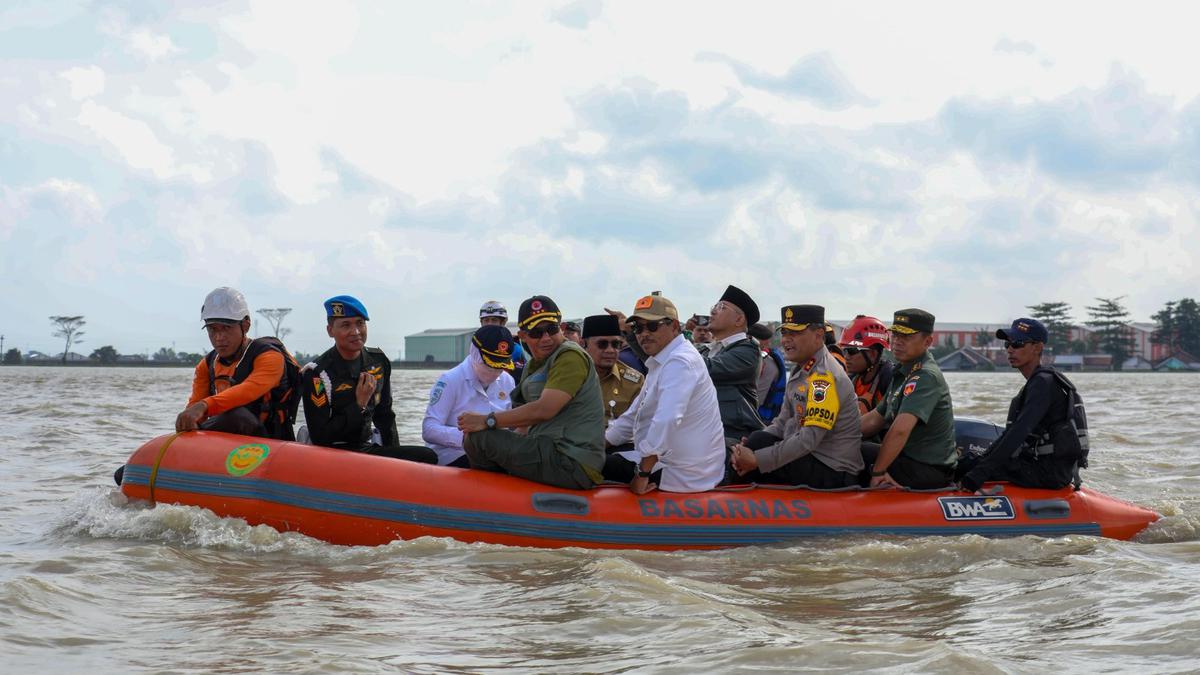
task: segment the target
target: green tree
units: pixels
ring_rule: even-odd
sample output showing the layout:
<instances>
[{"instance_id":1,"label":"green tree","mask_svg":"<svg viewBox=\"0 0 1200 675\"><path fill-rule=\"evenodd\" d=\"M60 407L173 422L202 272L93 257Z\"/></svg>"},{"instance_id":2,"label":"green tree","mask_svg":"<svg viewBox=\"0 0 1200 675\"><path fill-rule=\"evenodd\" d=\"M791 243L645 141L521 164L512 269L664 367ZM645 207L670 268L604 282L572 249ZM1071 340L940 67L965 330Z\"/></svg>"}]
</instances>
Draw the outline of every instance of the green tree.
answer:
<instances>
[{"instance_id":1,"label":"green tree","mask_svg":"<svg viewBox=\"0 0 1200 675\"><path fill-rule=\"evenodd\" d=\"M995 333L982 327L977 330L975 337L975 345L982 348L990 346L995 339Z\"/></svg>"},{"instance_id":2,"label":"green tree","mask_svg":"<svg viewBox=\"0 0 1200 675\"><path fill-rule=\"evenodd\" d=\"M1167 345L1169 351L1182 350L1194 355L1200 352L1200 303L1190 297L1165 303L1164 308L1152 316L1158 326L1151 339L1155 343Z\"/></svg>"},{"instance_id":3,"label":"green tree","mask_svg":"<svg viewBox=\"0 0 1200 675\"><path fill-rule=\"evenodd\" d=\"M113 346L107 345L94 350L88 358L99 362L103 364L111 364L117 361L119 354Z\"/></svg>"},{"instance_id":4,"label":"green tree","mask_svg":"<svg viewBox=\"0 0 1200 675\"><path fill-rule=\"evenodd\" d=\"M1151 337L1151 343L1166 345L1169 352L1173 352L1179 348L1179 337L1175 322L1176 301L1168 301L1162 310L1151 316L1152 320L1156 322L1157 327Z\"/></svg>"},{"instance_id":5,"label":"green tree","mask_svg":"<svg viewBox=\"0 0 1200 675\"><path fill-rule=\"evenodd\" d=\"M18 365L22 363L23 359L20 351L16 348L11 348L4 354L3 363L7 365Z\"/></svg>"},{"instance_id":6,"label":"green tree","mask_svg":"<svg viewBox=\"0 0 1200 675\"><path fill-rule=\"evenodd\" d=\"M1130 315L1122 302L1124 296L1114 298L1096 298L1098 304L1086 307L1089 313L1088 325L1096 329L1097 345L1098 349L1112 356L1114 369L1120 370L1124 361L1132 355L1134 347L1134 337L1128 326Z\"/></svg>"},{"instance_id":7,"label":"green tree","mask_svg":"<svg viewBox=\"0 0 1200 675\"><path fill-rule=\"evenodd\" d=\"M55 324L56 328L52 334L56 337L60 337L65 339L65 343L64 350L62 354L62 363L66 363L72 344L82 342L81 336L85 333L79 329L86 324L83 316L51 316L50 320Z\"/></svg>"},{"instance_id":8,"label":"green tree","mask_svg":"<svg viewBox=\"0 0 1200 675\"><path fill-rule=\"evenodd\" d=\"M958 349L953 342L951 337L947 335L942 345L933 345L930 350L935 360L940 359L954 352Z\"/></svg>"},{"instance_id":9,"label":"green tree","mask_svg":"<svg viewBox=\"0 0 1200 675\"><path fill-rule=\"evenodd\" d=\"M1055 353L1070 353L1072 349L1071 332L1073 328L1073 322L1070 305L1065 302L1059 301L1055 302L1048 302L1027 306L1034 318L1042 322L1045 326L1049 335L1048 345Z\"/></svg>"},{"instance_id":10,"label":"green tree","mask_svg":"<svg viewBox=\"0 0 1200 675\"><path fill-rule=\"evenodd\" d=\"M162 347L152 357L153 361L173 362L178 360L178 357L174 349L167 347Z\"/></svg>"},{"instance_id":11,"label":"green tree","mask_svg":"<svg viewBox=\"0 0 1200 675\"><path fill-rule=\"evenodd\" d=\"M198 363L204 356L203 354L183 352L178 352L176 356L178 360L187 363Z\"/></svg>"}]
</instances>

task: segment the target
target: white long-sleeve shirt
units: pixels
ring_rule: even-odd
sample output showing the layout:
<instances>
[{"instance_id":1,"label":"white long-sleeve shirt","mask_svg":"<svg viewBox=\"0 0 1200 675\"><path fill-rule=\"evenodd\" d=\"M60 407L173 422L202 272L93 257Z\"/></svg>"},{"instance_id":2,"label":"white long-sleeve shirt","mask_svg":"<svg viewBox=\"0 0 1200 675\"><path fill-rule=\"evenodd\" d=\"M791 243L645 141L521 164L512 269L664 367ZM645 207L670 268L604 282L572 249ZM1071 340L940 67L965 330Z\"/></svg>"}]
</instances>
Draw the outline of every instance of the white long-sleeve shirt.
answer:
<instances>
[{"instance_id":1,"label":"white long-sleeve shirt","mask_svg":"<svg viewBox=\"0 0 1200 675\"><path fill-rule=\"evenodd\" d=\"M697 492L711 489L720 482L724 474L725 450L723 430L715 389L702 358L693 346L679 335L658 354L646 359L648 371L643 387L626 412L610 424L605 434L607 443L614 445L634 442L633 456L622 454L636 463L643 457L657 455L659 468L663 468L660 489L672 492Z\"/></svg>"},{"instance_id":2,"label":"white long-sleeve shirt","mask_svg":"<svg viewBox=\"0 0 1200 675\"><path fill-rule=\"evenodd\" d=\"M446 465L465 454L462 445L462 433L457 427L457 417L464 412L486 413L507 410L511 407L510 395L515 386L515 381L509 373L503 372L492 384L485 387L476 377L467 359L454 368L442 374L430 391L430 397L422 425L422 437L427 446L436 451L441 465Z\"/></svg>"}]
</instances>

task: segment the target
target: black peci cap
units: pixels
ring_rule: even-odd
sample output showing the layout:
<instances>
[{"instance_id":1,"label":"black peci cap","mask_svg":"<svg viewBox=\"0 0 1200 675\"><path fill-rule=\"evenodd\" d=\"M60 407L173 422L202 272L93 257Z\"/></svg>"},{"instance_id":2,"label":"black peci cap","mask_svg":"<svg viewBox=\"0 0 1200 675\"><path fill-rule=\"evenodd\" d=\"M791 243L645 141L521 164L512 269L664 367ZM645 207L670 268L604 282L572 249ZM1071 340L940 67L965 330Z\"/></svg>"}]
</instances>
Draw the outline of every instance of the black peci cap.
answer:
<instances>
[{"instance_id":1,"label":"black peci cap","mask_svg":"<svg viewBox=\"0 0 1200 675\"><path fill-rule=\"evenodd\" d=\"M746 322L748 327L759 321L760 317L760 312L758 306L750 296L744 291L732 285L729 285L719 300L731 303L740 309L746 315Z\"/></svg>"},{"instance_id":2,"label":"black peci cap","mask_svg":"<svg viewBox=\"0 0 1200 675\"><path fill-rule=\"evenodd\" d=\"M586 316L583 321L582 331L581 335L584 340L593 337L621 336L620 324L616 316L608 314Z\"/></svg>"}]
</instances>

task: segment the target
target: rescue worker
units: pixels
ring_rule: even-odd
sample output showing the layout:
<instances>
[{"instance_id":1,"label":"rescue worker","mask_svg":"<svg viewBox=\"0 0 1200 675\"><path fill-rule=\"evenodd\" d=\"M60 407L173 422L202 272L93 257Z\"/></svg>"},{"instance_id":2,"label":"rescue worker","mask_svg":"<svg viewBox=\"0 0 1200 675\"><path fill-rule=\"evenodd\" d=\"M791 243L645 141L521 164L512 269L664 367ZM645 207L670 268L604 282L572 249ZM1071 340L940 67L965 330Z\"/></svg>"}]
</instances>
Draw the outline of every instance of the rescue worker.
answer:
<instances>
[{"instance_id":1,"label":"rescue worker","mask_svg":"<svg viewBox=\"0 0 1200 675\"><path fill-rule=\"evenodd\" d=\"M756 322L749 330L749 335L757 341L762 355L761 368L756 386L758 401L758 413L763 422L769 424L779 413L783 404L788 375L783 354L779 349L772 346L773 331L764 324Z\"/></svg>"},{"instance_id":2,"label":"rescue worker","mask_svg":"<svg viewBox=\"0 0 1200 675\"><path fill-rule=\"evenodd\" d=\"M618 318L608 314L588 316L584 319L582 329L583 346L591 358L599 378L606 426L625 412L642 387L644 375L618 360L619 351L624 347Z\"/></svg>"},{"instance_id":3,"label":"rescue worker","mask_svg":"<svg viewBox=\"0 0 1200 675\"><path fill-rule=\"evenodd\" d=\"M521 303L518 315L519 337L528 346L530 359L512 397L513 409L491 413L465 412L458 417L458 428L464 432L464 448L474 469L506 472L512 475L563 488L588 489L603 480L601 472L605 461L603 409L598 376L587 352L573 342L566 340L560 331L561 313L552 299L538 294ZM527 434L514 433L507 428L528 428Z\"/></svg>"},{"instance_id":4,"label":"rescue worker","mask_svg":"<svg viewBox=\"0 0 1200 675\"><path fill-rule=\"evenodd\" d=\"M860 314L843 330L839 344L846 357L846 368L854 384L860 412L864 414L875 408L883 398L892 379L893 363L884 357L884 353L889 347L889 334L885 325L877 318Z\"/></svg>"},{"instance_id":5,"label":"rescue worker","mask_svg":"<svg viewBox=\"0 0 1200 675\"><path fill-rule=\"evenodd\" d=\"M732 448L731 466L743 480L806 486L825 489L857 486L863 463L860 447L860 416L849 377L825 345L824 307L816 305L791 305L781 308L781 346L788 361L796 365L787 381L786 406L767 428L755 432Z\"/></svg>"},{"instance_id":6,"label":"rescue worker","mask_svg":"<svg viewBox=\"0 0 1200 675\"><path fill-rule=\"evenodd\" d=\"M510 372L514 369L512 357L516 342L508 329L500 325L489 324L479 327L472 337L468 355L459 365L441 375L431 389L422 426L422 437L426 444L438 454L438 464L469 469L469 462L463 449L463 433L457 427L458 414L469 411L501 411L511 408L510 392L516 387Z\"/></svg>"},{"instance_id":7,"label":"rescue worker","mask_svg":"<svg viewBox=\"0 0 1200 675\"><path fill-rule=\"evenodd\" d=\"M175 426L179 432L201 429L294 441L293 425L298 404L295 391L297 364L282 343L274 337L252 339L247 335L251 324L248 306L242 293L230 287L220 287L209 293L202 306L201 318L213 349L196 365L191 395L186 408L177 415Z\"/></svg>"},{"instance_id":8,"label":"rescue worker","mask_svg":"<svg viewBox=\"0 0 1200 675\"><path fill-rule=\"evenodd\" d=\"M479 320L481 326L492 325L507 327L508 321L508 315L505 306L496 300L488 300L480 307ZM511 373L514 381L518 379L525 364L525 356L519 342L515 342L513 347L512 360L514 367Z\"/></svg>"},{"instance_id":9,"label":"rescue worker","mask_svg":"<svg viewBox=\"0 0 1200 675\"><path fill-rule=\"evenodd\" d=\"M730 285L710 312L710 326L714 340L710 348L699 348L716 389L726 438L734 442L764 427L757 411L758 405L757 384L762 358L758 343L746 334L747 329L759 320L759 309L753 299L741 289Z\"/></svg>"},{"instance_id":10,"label":"rescue worker","mask_svg":"<svg viewBox=\"0 0 1200 675\"><path fill-rule=\"evenodd\" d=\"M996 330L996 338L1003 340L1010 365L1021 373L1026 382L1011 403L1004 432L972 466L968 466L960 481L963 489L977 492L985 481L1004 480L1025 487L1059 489L1078 481L1077 466L1086 464L1087 447L1086 422L1082 404L1073 384L1056 369L1041 365L1041 359L1048 336L1045 326L1034 318L1018 318L1009 329Z\"/></svg>"},{"instance_id":11,"label":"rescue worker","mask_svg":"<svg viewBox=\"0 0 1200 675\"><path fill-rule=\"evenodd\" d=\"M956 446L952 403L948 386L929 349L933 342L935 316L919 308L895 311L893 324L890 328L892 350L900 365L884 398L877 407L862 418L862 436L870 437L886 429L882 444L863 443L864 460L871 466L869 486L900 486L918 489L933 489L947 486L953 478L956 461Z\"/></svg>"},{"instance_id":12,"label":"rescue worker","mask_svg":"<svg viewBox=\"0 0 1200 675\"><path fill-rule=\"evenodd\" d=\"M658 487L671 492L700 492L717 486L723 480L726 449L715 387L700 356L683 336L676 307L668 298L655 294L639 299L628 321L647 358L649 369L645 384L626 413L611 423L605 433L605 442L620 448L632 443L632 450L608 455L604 469L605 478L629 483L633 493L643 494Z\"/></svg>"},{"instance_id":13,"label":"rescue worker","mask_svg":"<svg viewBox=\"0 0 1200 675\"><path fill-rule=\"evenodd\" d=\"M366 346L368 313L363 304L353 296L339 295L324 301L327 317L327 333L334 341L334 345L301 371L301 390L309 436L312 444L401 459L434 464L438 461L437 453L423 446L400 446L398 438L390 383L391 363L382 350ZM377 431L378 441L373 438Z\"/></svg>"}]
</instances>

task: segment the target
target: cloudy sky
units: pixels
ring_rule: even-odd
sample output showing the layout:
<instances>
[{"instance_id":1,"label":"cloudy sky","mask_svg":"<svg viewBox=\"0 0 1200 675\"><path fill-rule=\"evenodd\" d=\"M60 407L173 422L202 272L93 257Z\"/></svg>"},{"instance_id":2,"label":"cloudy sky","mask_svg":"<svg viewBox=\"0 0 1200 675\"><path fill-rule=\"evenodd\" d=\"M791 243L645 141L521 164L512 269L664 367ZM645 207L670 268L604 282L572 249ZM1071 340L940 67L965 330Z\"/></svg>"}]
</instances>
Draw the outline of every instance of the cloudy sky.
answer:
<instances>
[{"instance_id":1,"label":"cloudy sky","mask_svg":"<svg viewBox=\"0 0 1200 675\"><path fill-rule=\"evenodd\" d=\"M370 340L398 357L405 335L430 327L472 325L480 302L547 293L571 316L591 314L660 288L687 314L708 308L729 282L744 287L770 315L783 303L817 302L835 319L917 305L948 321L1000 322L1041 301L1070 301L1079 319L1096 296L1124 296L1136 319L1145 320L1167 300L1197 295L1197 211L1200 206L1200 43L1194 36L1197 17L1174 4L964 3L526 2L458 3L299 3L3 3L0 19L0 326L7 347L60 349L47 316L82 313L89 323L81 353L109 343L123 353L207 349L198 318L202 297L216 285L238 286L256 307L292 307L290 347L309 353L327 348L321 300L340 292L360 296L373 315Z\"/></svg>"}]
</instances>

